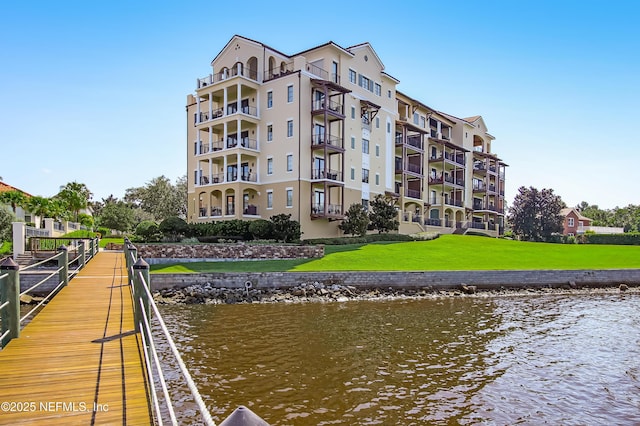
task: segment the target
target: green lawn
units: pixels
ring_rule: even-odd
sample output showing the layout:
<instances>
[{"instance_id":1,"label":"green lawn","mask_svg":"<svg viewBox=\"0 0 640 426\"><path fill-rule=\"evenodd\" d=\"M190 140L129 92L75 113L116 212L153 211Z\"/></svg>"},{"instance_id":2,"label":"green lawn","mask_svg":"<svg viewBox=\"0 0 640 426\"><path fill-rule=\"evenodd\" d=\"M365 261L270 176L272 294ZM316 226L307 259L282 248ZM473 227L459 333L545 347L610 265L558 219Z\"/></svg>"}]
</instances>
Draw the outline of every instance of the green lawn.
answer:
<instances>
[{"instance_id":1,"label":"green lawn","mask_svg":"<svg viewBox=\"0 0 640 426\"><path fill-rule=\"evenodd\" d=\"M188 272L239 272L299 271L392 270L416 271L425 270L506 270L551 269L597 269L640 268L640 246L632 246L555 244L522 242L474 236L444 235L437 239L429 241L338 246L326 246L325 255L322 259L311 260L253 261L231 262L209 262L187 263L169 266L153 265L151 271L163 273Z\"/></svg>"}]
</instances>

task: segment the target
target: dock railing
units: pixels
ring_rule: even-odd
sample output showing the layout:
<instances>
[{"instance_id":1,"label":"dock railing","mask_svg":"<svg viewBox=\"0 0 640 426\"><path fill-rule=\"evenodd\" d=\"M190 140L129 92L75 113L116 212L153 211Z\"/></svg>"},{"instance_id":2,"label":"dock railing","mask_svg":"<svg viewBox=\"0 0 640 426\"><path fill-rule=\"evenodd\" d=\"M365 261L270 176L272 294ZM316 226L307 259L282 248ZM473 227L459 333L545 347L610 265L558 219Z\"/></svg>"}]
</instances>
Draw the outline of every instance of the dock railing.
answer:
<instances>
[{"instance_id":1,"label":"dock railing","mask_svg":"<svg viewBox=\"0 0 640 426\"><path fill-rule=\"evenodd\" d=\"M125 238L124 251L129 282L132 294L136 332L140 332L143 345L148 383L151 389L151 399L155 414L155 421L162 426L167 419L172 425L178 425L178 422L157 351L157 343L150 328L153 321L160 328L187 385L201 414L201 422L206 425L216 426L174 342L154 301L150 289L149 266L143 259L138 257L137 249L129 240ZM162 409L158 394L162 397L165 414ZM156 390L156 384L160 388Z\"/></svg>"},{"instance_id":2,"label":"dock railing","mask_svg":"<svg viewBox=\"0 0 640 426\"><path fill-rule=\"evenodd\" d=\"M21 269L17 263L10 257L6 258L0 265L0 315L1 325L0 346L4 347L14 338L19 337L21 328L25 321L37 311L46 303L78 273L98 252L98 238L90 239L78 242L77 256L69 261L67 246L62 245L57 248L58 253L48 258ZM26 295L57 275L57 284L36 306L20 318L20 298ZM24 291L20 292L20 274L52 261L56 261L58 268L41 280ZM74 264L78 265L73 269L69 268ZM86 247L87 240L90 244Z\"/></svg>"}]
</instances>

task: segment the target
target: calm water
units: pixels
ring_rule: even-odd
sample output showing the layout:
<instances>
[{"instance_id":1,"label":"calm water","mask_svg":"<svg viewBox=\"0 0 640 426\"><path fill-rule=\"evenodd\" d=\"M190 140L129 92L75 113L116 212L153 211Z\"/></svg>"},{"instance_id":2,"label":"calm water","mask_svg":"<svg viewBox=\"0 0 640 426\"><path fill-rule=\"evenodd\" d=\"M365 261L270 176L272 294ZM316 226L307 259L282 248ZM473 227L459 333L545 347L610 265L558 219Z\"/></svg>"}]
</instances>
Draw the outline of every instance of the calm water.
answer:
<instances>
[{"instance_id":1,"label":"calm water","mask_svg":"<svg viewBox=\"0 0 640 426\"><path fill-rule=\"evenodd\" d=\"M273 425L379 424L390 425L432 424L564 424L640 424L640 295L560 295L442 299L438 300L358 302L319 304L161 306L163 314L215 420L221 421L239 405L246 405ZM190 424L194 407L185 402L182 408L182 424ZM177 400L187 400L183 390Z\"/></svg>"}]
</instances>

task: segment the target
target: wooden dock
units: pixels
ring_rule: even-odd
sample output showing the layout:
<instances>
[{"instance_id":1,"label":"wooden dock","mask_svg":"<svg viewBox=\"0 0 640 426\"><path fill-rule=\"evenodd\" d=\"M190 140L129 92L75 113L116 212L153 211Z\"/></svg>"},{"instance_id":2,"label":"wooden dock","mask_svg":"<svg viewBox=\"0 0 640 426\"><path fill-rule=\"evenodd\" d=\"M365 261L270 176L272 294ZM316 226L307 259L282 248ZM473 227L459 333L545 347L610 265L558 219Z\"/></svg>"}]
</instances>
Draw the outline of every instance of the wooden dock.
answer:
<instances>
[{"instance_id":1,"label":"wooden dock","mask_svg":"<svg viewBox=\"0 0 640 426\"><path fill-rule=\"evenodd\" d=\"M133 309L124 256L121 252L100 252L22 331L20 337L11 341L0 353L0 424L37 424L92 425L117 424L144 425L151 424L151 409L144 365L140 336L134 332Z\"/></svg>"}]
</instances>

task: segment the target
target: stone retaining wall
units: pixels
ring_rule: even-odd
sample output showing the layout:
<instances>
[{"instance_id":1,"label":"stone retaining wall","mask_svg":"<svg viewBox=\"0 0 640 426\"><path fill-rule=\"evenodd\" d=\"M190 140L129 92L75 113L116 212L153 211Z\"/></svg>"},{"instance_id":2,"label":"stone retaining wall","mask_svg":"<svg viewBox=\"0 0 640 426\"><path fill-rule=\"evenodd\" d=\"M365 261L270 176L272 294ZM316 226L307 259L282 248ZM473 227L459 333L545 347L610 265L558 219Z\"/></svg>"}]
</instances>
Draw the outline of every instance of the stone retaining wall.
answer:
<instances>
[{"instance_id":1,"label":"stone retaining wall","mask_svg":"<svg viewBox=\"0 0 640 426\"><path fill-rule=\"evenodd\" d=\"M151 279L152 290L156 291L169 288L183 288L188 286L209 284L214 287L236 289L243 288L249 281L254 289L290 288L307 283L335 284L360 288L421 288L446 289L459 288L461 284L475 286L479 289L491 290L503 288L578 287L597 287L616 286L620 284L640 285L640 269L617 269L615 270L547 270L525 271L440 271L418 272L275 272L251 273L214 273L192 274L152 274Z\"/></svg>"},{"instance_id":2,"label":"stone retaining wall","mask_svg":"<svg viewBox=\"0 0 640 426\"><path fill-rule=\"evenodd\" d=\"M308 258L320 258L324 256L324 246L318 245L283 245L249 244L237 243L239 244L137 244L138 256L143 258L147 263L152 264L182 262L211 261L260 260Z\"/></svg>"}]
</instances>

